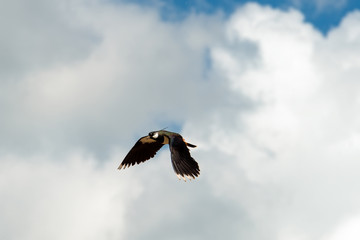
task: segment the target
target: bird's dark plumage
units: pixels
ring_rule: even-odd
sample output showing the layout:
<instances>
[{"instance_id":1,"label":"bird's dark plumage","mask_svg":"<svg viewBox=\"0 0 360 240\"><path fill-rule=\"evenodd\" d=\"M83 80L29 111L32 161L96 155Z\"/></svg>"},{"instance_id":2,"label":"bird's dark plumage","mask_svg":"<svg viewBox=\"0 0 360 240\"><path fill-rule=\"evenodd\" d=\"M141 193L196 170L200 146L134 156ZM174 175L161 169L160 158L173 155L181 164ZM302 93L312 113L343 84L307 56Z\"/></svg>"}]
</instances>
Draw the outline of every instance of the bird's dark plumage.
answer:
<instances>
[{"instance_id":1,"label":"bird's dark plumage","mask_svg":"<svg viewBox=\"0 0 360 240\"><path fill-rule=\"evenodd\" d=\"M194 178L197 177L200 173L199 167L197 162L191 157L189 150L186 145L181 136L175 136L170 140L170 144L171 157L173 168L178 177L182 177L186 176Z\"/></svg>"},{"instance_id":2,"label":"bird's dark plumage","mask_svg":"<svg viewBox=\"0 0 360 240\"><path fill-rule=\"evenodd\" d=\"M119 169L125 168L145 161L155 156L156 152L165 144L169 144L170 148L172 165L175 172L179 179L183 178L182 179L186 181L186 178L193 179L200 174L200 170L198 164L191 156L188 147L196 147L195 145L185 142L180 134L163 130L150 132L148 136L144 136L137 141L133 147L126 156L118 168Z\"/></svg>"},{"instance_id":3,"label":"bird's dark plumage","mask_svg":"<svg viewBox=\"0 0 360 240\"><path fill-rule=\"evenodd\" d=\"M135 163L138 164L147 160L155 156L156 152L163 146L163 144L158 142L157 141L152 139L148 136L144 136L138 140L134 146L126 156L123 161L120 165L118 169L124 168L134 165Z\"/></svg>"}]
</instances>

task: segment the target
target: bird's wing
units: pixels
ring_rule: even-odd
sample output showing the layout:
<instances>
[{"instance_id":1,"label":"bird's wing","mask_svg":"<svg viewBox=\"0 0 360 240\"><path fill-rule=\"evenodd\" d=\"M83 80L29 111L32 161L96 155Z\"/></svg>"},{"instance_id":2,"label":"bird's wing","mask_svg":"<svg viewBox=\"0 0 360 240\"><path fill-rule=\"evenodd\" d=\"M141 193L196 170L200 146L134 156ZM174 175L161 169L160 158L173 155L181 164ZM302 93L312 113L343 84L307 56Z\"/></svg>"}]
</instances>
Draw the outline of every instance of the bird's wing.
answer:
<instances>
[{"instance_id":1,"label":"bird's wing","mask_svg":"<svg viewBox=\"0 0 360 240\"><path fill-rule=\"evenodd\" d=\"M118 168L119 169L125 168L139 163L144 162L149 159L155 156L156 152L163 146L163 144L158 142L157 141L152 139L148 136L143 136L145 137L140 138L126 156Z\"/></svg>"},{"instance_id":2,"label":"bird's wing","mask_svg":"<svg viewBox=\"0 0 360 240\"><path fill-rule=\"evenodd\" d=\"M186 145L186 144L180 135L175 135L170 138L170 143L169 143L171 154L172 165L175 172L179 179L181 178L185 180L186 182L186 177L190 179L193 178L197 177L200 173L199 165L198 164L191 156L189 150Z\"/></svg>"}]
</instances>

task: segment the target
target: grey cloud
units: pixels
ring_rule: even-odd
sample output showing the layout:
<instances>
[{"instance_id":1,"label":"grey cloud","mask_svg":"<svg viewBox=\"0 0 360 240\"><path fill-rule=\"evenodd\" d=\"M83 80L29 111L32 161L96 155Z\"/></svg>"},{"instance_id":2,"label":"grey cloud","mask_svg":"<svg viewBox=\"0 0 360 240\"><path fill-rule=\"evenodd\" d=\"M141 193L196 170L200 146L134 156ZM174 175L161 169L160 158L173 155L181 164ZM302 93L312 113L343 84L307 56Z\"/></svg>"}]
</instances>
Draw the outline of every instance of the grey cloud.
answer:
<instances>
[{"instance_id":1,"label":"grey cloud","mask_svg":"<svg viewBox=\"0 0 360 240\"><path fill-rule=\"evenodd\" d=\"M221 92L212 86L217 82L207 83L204 79L206 68L203 62L208 47L221 38L216 35L221 32L221 23L218 16L212 17L199 16L189 20L180 26L161 22L158 18L155 10L125 5L108 5L114 9L108 12L105 6L95 4L73 10L62 6L44 5L55 11L52 18L60 20L41 22L40 30L44 37L36 35L41 41L33 40L34 45L30 50L38 53L35 57L32 53L25 54L39 59L40 68L26 64L33 69L32 73L19 78L17 83L2 84L7 88L2 109L7 113L3 120L4 137L1 141L3 151L14 149L27 153L39 149L47 149L51 151L61 148L85 148L98 154L104 154L124 140L125 136L129 137L131 132L140 128L140 132L163 127L164 122L180 124L190 115L196 114L204 104L221 105L212 95L221 95ZM58 60L52 65L48 64L54 55L61 58L62 54L67 54L71 61ZM81 31L73 33L72 19L79 23ZM84 46L86 55L79 59L77 54ZM213 33L202 28L212 22ZM39 27L30 21L28 32ZM70 10L69 19L64 20L63 11ZM57 29L56 35L51 34L43 29ZM63 43L58 47L51 38L55 38ZM36 7L25 13L35 15ZM101 41L92 42L92 35ZM21 23L13 27L23 29ZM210 98L198 97L206 93ZM15 66L21 69L20 62Z\"/></svg>"},{"instance_id":2,"label":"grey cloud","mask_svg":"<svg viewBox=\"0 0 360 240\"><path fill-rule=\"evenodd\" d=\"M2 80L11 79L12 81L18 77L23 77L28 71L32 72L37 69L41 69L61 63L70 63L87 56L92 47L98 40L97 36L92 32L84 28L77 18L74 12L65 6L70 2L65 1L61 3L54 1L41 1L41 0L29 2L17 1L3 2L0 12L1 28L2 30L0 44L2 53L0 58L1 66L1 76Z\"/></svg>"}]
</instances>

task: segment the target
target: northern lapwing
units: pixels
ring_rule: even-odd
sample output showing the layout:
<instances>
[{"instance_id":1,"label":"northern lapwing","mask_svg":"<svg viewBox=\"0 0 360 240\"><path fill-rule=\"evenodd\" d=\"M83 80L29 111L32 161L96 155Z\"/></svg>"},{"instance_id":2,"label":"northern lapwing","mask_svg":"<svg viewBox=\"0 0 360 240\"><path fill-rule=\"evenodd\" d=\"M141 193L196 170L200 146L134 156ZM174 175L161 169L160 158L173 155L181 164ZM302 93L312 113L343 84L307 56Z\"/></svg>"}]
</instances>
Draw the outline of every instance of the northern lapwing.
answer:
<instances>
[{"instance_id":1,"label":"northern lapwing","mask_svg":"<svg viewBox=\"0 0 360 240\"><path fill-rule=\"evenodd\" d=\"M137 164L144 162L155 156L158 150L164 145L169 144L171 155L171 160L173 168L178 178L186 181L186 178L190 179L195 179L200 173L199 165L191 156L188 147L195 148L196 146L192 144L186 142L180 134L173 132L162 130L157 131L152 131L146 136L140 138L126 156L118 168L119 170Z\"/></svg>"}]
</instances>

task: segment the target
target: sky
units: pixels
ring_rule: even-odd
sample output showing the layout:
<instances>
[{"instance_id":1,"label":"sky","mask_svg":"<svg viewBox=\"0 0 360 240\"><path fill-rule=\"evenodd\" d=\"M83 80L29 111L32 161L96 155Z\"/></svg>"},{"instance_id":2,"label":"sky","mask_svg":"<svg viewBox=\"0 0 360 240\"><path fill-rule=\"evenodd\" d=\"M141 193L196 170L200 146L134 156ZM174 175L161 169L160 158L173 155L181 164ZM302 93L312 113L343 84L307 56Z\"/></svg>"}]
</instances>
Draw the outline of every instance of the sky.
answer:
<instances>
[{"instance_id":1,"label":"sky","mask_svg":"<svg viewBox=\"0 0 360 240\"><path fill-rule=\"evenodd\" d=\"M360 13L357 1L318 1L297 0L245 2L232 1L163 1L93 0L32 0L1 1L0 16L1 35L0 40L0 238L9 240L86 239L119 240L184 239L349 240L360 238L360 111ZM117 167L137 140L151 131L166 128L178 132L189 142L199 146L190 152L200 165L201 173L197 179L185 182L178 180L171 167L169 151L167 145L150 161L119 171Z\"/></svg>"}]
</instances>

